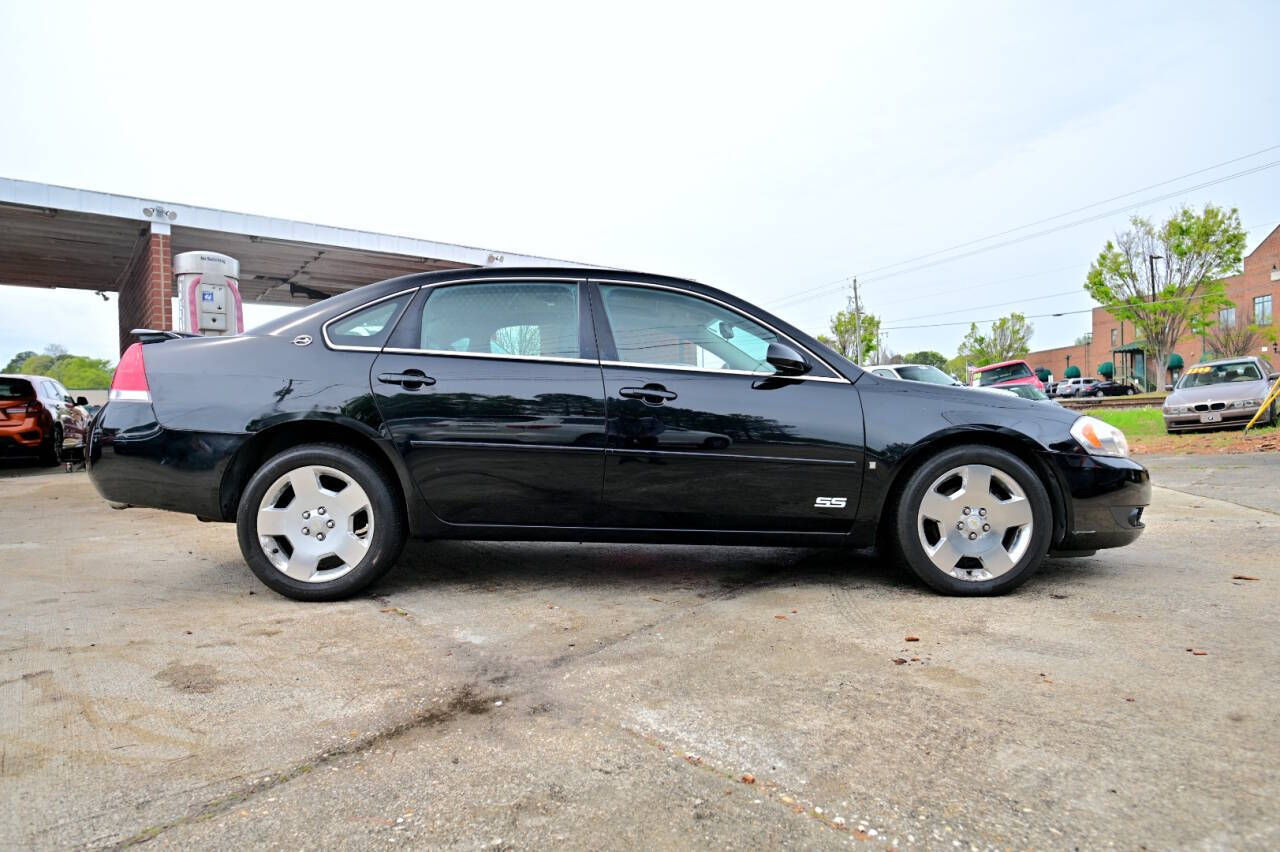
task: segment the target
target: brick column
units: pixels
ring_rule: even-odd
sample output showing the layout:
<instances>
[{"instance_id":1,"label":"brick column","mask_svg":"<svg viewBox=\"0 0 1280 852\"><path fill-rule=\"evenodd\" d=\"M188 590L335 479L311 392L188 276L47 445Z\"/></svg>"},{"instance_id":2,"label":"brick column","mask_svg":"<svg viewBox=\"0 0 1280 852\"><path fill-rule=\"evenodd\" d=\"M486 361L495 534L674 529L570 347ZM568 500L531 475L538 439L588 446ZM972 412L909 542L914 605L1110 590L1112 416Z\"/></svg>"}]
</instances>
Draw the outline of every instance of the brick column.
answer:
<instances>
[{"instance_id":1,"label":"brick column","mask_svg":"<svg viewBox=\"0 0 1280 852\"><path fill-rule=\"evenodd\" d=\"M121 352L137 339L128 333L134 328L170 329L174 327L175 321L170 301L173 291L171 237L168 225L155 223L140 238L119 286L118 315L119 340Z\"/></svg>"}]
</instances>

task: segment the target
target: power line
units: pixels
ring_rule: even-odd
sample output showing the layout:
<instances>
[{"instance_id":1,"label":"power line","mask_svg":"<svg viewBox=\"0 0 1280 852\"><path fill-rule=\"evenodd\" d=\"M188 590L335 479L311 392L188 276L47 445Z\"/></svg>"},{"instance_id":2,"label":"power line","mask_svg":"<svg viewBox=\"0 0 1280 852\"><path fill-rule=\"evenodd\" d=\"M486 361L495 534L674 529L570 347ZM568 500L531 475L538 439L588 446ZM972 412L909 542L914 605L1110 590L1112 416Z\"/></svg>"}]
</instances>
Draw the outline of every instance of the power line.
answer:
<instances>
[{"instance_id":1,"label":"power line","mask_svg":"<svg viewBox=\"0 0 1280 852\"><path fill-rule=\"evenodd\" d=\"M994 307L1002 307L1008 305L1057 297L1084 293L1083 288L1059 293L1033 297L1016 299L998 303L994 303L982 306L977 306L969 310L977 310ZM933 314L923 315L887 320L884 322L899 322L945 315L955 313L955 311L941 311ZM1269 227L1277 224L1280 220L1275 220L1258 224L1248 228L1244 229L1244 233L1250 233L1256 230ZM1080 266L1078 263L1064 268L1074 268ZM892 328L886 328L883 330L892 330ZM1006 279L1009 280L1018 280L1016 279Z\"/></svg>"},{"instance_id":2,"label":"power line","mask_svg":"<svg viewBox=\"0 0 1280 852\"><path fill-rule=\"evenodd\" d=\"M973 324L992 323L1002 318L970 320L952 322L907 326L898 326L891 328L884 328L883 331L961 326ZM1034 319L1064 316L1091 312L1101 306L1096 306L1088 308L1076 310L1055 312L1036 315L1027 315L1026 319ZM1142 302L1142 306L1165 304L1187 301L1205 298L1205 296L1196 296L1185 299L1173 299Z\"/></svg>"},{"instance_id":3,"label":"power line","mask_svg":"<svg viewBox=\"0 0 1280 852\"><path fill-rule=\"evenodd\" d=\"M1271 168L1280 164L1277 160L1156 197L1147 199L1004 242L881 276L869 280L876 281L928 268L1078 226L1139 207L1171 198ZM860 278L872 272L889 269L969 246L1054 220L1144 191L1171 183L1280 148L1276 145L1139 189L973 240L859 273ZM770 304L782 305L805 301L823 295L845 285L848 277L842 278L799 291Z\"/></svg>"}]
</instances>

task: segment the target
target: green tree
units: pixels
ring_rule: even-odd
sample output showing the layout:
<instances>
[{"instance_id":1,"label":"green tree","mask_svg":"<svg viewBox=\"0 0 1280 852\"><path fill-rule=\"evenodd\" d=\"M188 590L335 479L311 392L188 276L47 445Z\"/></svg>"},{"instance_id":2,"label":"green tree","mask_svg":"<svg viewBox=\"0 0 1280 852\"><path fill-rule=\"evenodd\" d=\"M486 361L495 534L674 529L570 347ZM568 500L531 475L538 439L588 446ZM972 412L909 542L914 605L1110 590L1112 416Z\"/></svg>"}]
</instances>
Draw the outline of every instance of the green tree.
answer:
<instances>
[{"instance_id":1,"label":"green tree","mask_svg":"<svg viewBox=\"0 0 1280 852\"><path fill-rule=\"evenodd\" d=\"M51 354L30 355L16 371L32 375L41 375L56 379L69 389L105 389L109 387L112 373L112 366L108 360L71 355L63 352L55 356Z\"/></svg>"},{"instance_id":2,"label":"green tree","mask_svg":"<svg viewBox=\"0 0 1280 852\"><path fill-rule=\"evenodd\" d=\"M53 356L46 354L41 354L37 355L33 355L24 361L18 371L30 375L39 375L50 376L54 362Z\"/></svg>"},{"instance_id":3,"label":"green tree","mask_svg":"<svg viewBox=\"0 0 1280 852\"><path fill-rule=\"evenodd\" d=\"M3 372L8 373L19 372L24 362L37 354L33 351L27 350L18 353L12 357L8 364L4 367Z\"/></svg>"},{"instance_id":4,"label":"green tree","mask_svg":"<svg viewBox=\"0 0 1280 852\"><path fill-rule=\"evenodd\" d=\"M864 312L860 318L861 334L861 344L857 340L859 323L854 308L851 304L830 318L830 335L818 335L819 340L857 364L865 363L870 353L875 350L880 327L880 318Z\"/></svg>"},{"instance_id":5,"label":"green tree","mask_svg":"<svg viewBox=\"0 0 1280 852\"><path fill-rule=\"evenodd\" d=\"M993 322L989 333L984 334L980 332L976 323L972 324L959 348L959 355L973 366L978 366L1025 357L1030 351L1029 343L1034 328L1021 313L1015 312Z\"/></svg>"},{"instance_id":6,"label":"green tree","mask_svg":"<svg viewBox=\"0 0 1280 852\"><path fill-rule=\"evenodd\" d=\"M922 350L920 351L908 353L903 356L905 363L925 364L934 366L940 369L946 369L948 361L941 353L931 350Z\"/></svg>"},{"instance_id":7,"label":"green tree","mask_svg":"<svg viewBox=\"0 0 1280 852\"><path fill-rule=\"evenodd\" d=\"M1108 241L1090 268L1085 285L1086 291L1116 318L1133 323L1147 353L1153 357L1157 373L1151 379L1162 385L1159 375L1179 339L1189 332L1204 333L1219 309L1229 304L1221 279L1239 271L1247 238L1236 209L1227 210L1208 204L1198 213L1185 205L1158 228L1150 220L1135 216L1130 219L1131 228Z\"/></svg>"},{"instance_id":8,"label":"green tree","mask_svg":"<svg viewBox=\"0 0 1280 852\"><path fill-rule=\"evenodd\" d=\"M84 356L75 356L69 355L55 363L52 375L68 389L107 389L110 385L112 370L110 363L102 359L95 359Z\"/></svg>"}]
</instances>

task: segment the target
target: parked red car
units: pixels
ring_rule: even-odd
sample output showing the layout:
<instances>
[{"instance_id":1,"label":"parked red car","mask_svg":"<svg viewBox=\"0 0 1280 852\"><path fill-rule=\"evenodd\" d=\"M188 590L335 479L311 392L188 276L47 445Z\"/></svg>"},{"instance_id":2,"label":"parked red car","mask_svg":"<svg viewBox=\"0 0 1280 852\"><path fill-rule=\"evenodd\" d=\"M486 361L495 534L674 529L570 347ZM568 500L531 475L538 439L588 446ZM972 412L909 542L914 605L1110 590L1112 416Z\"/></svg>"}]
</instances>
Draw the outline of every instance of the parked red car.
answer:
<instances>
[{"instance_id":1,"label":"parked red car","mask_svg":"<svg viewBox=\"0 0 1280 852\"><path fill-rule=\"evenodd\" d=\"M0 376L0 456L36 456L43 464L54 465L62 463L65 450L79 451L83 448L89 419L82 407L88 404L85 396L74 400L64 387L54 379L42 376L8 374Z\"/></svg>"},{"instance_id":2,"label":"parked red car","mask_svg":"<svg viewBox=\"0 0 1280 852\"><path fill-rule=\"evenodd\" d=\"M972 387L984 387L1002 385L1029 385L1044 391L1044 385L1036 376L1026 361L1019 359L991 364L973 369L970 373Z\"/></svg>"}]
</instances>

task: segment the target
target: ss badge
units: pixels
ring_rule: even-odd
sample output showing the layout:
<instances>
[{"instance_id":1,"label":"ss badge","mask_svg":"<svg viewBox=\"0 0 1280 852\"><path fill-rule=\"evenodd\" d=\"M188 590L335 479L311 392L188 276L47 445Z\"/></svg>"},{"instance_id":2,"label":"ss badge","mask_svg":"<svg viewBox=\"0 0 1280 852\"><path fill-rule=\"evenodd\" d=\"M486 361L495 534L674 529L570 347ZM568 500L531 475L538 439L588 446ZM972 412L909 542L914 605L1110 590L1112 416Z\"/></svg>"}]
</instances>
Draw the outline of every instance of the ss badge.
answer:
<instances>
[{"instance_id":1,"label":"ss badge","mask_svg":"<svg viewBox=\"0 0 1280 852\"><path fill-rule=\"evenodd\" d=\"M846 497L817 497L814 504L815 508L842 508L846 507Z\"/></svg>"}]
</instances>

